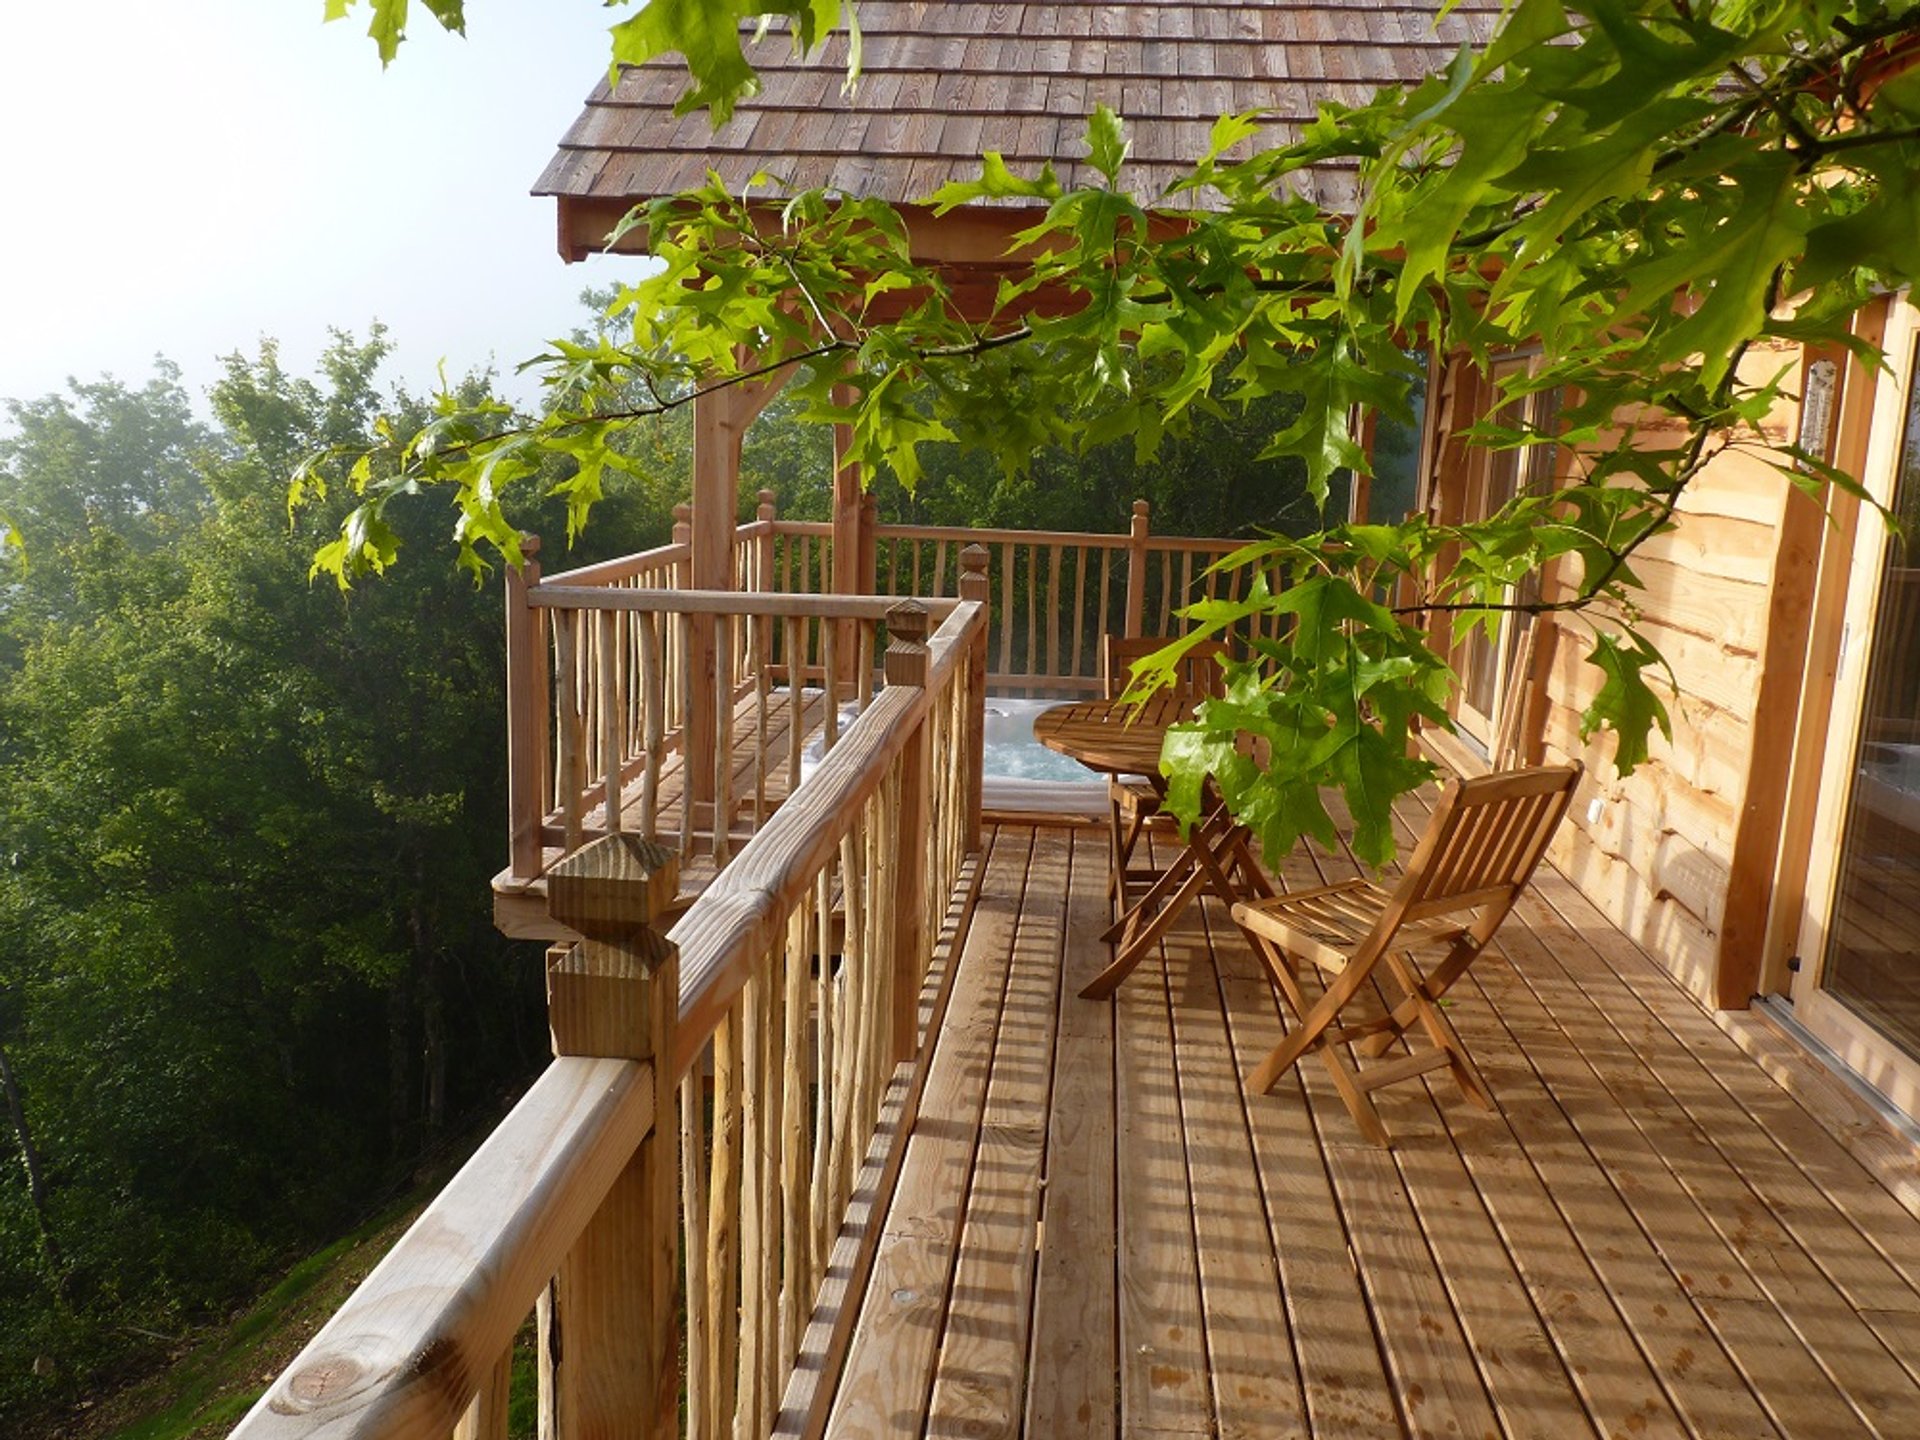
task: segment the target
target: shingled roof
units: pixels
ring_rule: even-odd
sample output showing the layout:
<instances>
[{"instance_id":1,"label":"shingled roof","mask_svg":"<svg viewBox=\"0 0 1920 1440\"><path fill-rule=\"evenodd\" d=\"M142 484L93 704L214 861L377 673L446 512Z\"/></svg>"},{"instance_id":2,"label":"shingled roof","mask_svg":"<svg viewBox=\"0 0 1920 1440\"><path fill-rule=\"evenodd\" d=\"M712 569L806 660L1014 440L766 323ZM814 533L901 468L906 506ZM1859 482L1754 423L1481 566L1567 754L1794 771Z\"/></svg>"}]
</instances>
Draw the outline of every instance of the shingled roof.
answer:
<instances>
[{"instance_id":1,"label":"shingled roof","mask_svg":"<svg viewBox=\"0 0 1920 1440\"><path fill-rule=\"evenodd\" d=\"M1436 4L1325 0L1308 3L1085 3L992 3L988 0L860 0L858 14L864 38L863 74L852 97L841 95L848 39L838 34L815 56L796 62L785 34L772 34L748 50L763 86L716 132L704 114L673 115L686 78L678 56L625 71L614 87L601 80L533 191L561 199L562 250L576 256L590 250L611 219L639 200L698 186L711 169L735 189L762 170L790 191L819 186L904 204L923 200L949 179L977 176L981 152L998 150L1019 174L1051 158L1066 185L1091 180L1082 137L1087 116L1103 101L1123 117L1133 146L1126 182L1141 201L1160 203L1163 189L1205 152L1211 123L1221 114L1265 107L1270 144L1292 137L1324 101L1361 103L1383 84L1416 82L1447 63L1463 43L1483 43L1497 21L1500 0L1465 0L1443 18ZM1302 180L1311 198L1331 209L1351 206L1353 173L1329 166ZM1174 204L1207 204L1204 191Z\"/></svg>"}]
</instances>

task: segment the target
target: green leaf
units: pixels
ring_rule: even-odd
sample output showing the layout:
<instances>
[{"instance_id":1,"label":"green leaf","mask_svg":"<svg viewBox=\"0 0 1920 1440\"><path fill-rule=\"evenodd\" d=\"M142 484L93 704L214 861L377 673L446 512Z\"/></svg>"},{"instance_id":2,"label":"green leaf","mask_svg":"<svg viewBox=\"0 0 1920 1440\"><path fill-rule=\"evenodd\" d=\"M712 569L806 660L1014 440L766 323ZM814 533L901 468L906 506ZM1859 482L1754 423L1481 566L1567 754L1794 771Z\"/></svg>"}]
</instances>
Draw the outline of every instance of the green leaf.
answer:
<instances>
[{"instance_id":1,"label":"green leaf","mask_svg":"<svg viewBox=\"0 0 1920 1440\"><path fill-rule=\"evenodd\" d=\"M1601 670L1605 680L1580 718L1582 739L1606 728L1616 734L1615 767L1623 777L1649 759L1648 738L1655 727L1670 741L1672 737L1671 722L1664 704L1646 683L1644 671L1649 667L1666 665L1652 645L1638 635L1615 636L1604 632L1597 634L1587 661Z\"/></svg>"},{"instance_id":2,"label":"green leaf","mask_svg":"<svg viewBox=\"0 0 1920 1440\"><path fill-rule=\"evenodd\" d=\"M612 27L612 51L615 64L636 66L663 55L677 53L685 57L691 84L675 104L676 115L705 107L716 130L729 119L738 100L758 92L758 78L745 58L740 39L740 21L749 8L738 0L648 0L642 11Z\"/></svg>"},{"instance_id":3,"label":"green leaf","mask_svg":"<svg viewBox=\"0 0 1920 1440\"><path fill-rule=\"evenodd\" d=\"M1051 202L1060 197L1061 189L1051 163L1044 165L1038 179L1029 180L1016 176L1010 171L999 153L990 151L983 154L981 177L973 181L949 181L929 198L937 215L944 215L953 209L979 199L1038 198Z\"/></svg>"},{"instance_id":4,"label":"green leaf","mask_svg":"<svg viewBox=\"0 0 1920 1440\"><path fill-rule=\"evenodd\" d=\"M1089 122L1086 134L1090 162L1110 185L1116 182L1121 167L1130 149L1130 143L1125 137L1122 123L1114 111L1103 102L1098 104Z\"/></svg>"}]
</instances>

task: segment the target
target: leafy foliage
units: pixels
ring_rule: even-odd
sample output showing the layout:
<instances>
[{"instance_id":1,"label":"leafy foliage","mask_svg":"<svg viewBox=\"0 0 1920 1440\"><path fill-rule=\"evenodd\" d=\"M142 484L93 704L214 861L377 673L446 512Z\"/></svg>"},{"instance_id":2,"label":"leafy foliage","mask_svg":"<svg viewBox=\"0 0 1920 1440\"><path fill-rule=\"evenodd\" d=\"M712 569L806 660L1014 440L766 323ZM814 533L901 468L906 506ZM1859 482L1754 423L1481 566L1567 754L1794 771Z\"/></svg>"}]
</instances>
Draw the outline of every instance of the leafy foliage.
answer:
<instances>
[{"instance_id":1,"label":"leafy foliage","mask_svg":"<svg viewBox=\"0 0 1920 1440\"><path fill-rule=\"evenodd\" d=\"M501 940L491 924L488 879L500 862L504 801L503 660L498 595L479 592L449 564L423 565L349 596L305 579L310 556L345 508L304 510L290 530L283 497L287 470L317 446L370 446L382 407L417 428L427 408L375 386L386 343L378 333L363 343L340 338L311 378L287 373L272 346L226 360L209 423L198 421L170 366L138 388L103 380L10 408L11 432L0 437L0 505L21 524L34 564L0 558L0 1063L21 1107L0 1106L0 1431L18 1434L22 1405L70 1395L139 1350L220 1313L268 1267L352 1222L463 1114L494 1104L546 1057L536 957ZM596 530L617 550L664 539L664 508L616 484ZM395 517L397 534L436 544L437 518L423 508ZM529 527L559 523L559 501L514 512Z\"/></svg>"},{"instance_id":2,"label":"leafy foliage","mask_svg":"<svg viewBox=\"0 0 1920 1440\"><path fill-rule=\"evenodd\" d=\"M619 296L627 336L546 359L551 403L539 417L456 410L354 474L362 506L322 563L345 579L391 562L381 518L394 496L444 484L456 499L464 560L478 566L481 544L518 559L497 512L500 480L530 470L533 450L568 452L590 476L622 428L683 408L692 392L800 365L791 391L808 419L848 424L866 473L916 485L929 446L951 441L983 449L1019 477L1042 446L1086 449L1127 436L1145 456L1194 410L1296 400L1262 453L1299 461L1317 497L1342 469L1367 465L1358 438L1370 415L1402 419L1419 373L1408 346L1480 364L1537 345L1536 363L1501 373L1493 415L1462 436L1470 447L1544 449L1557 484L1469 525L1341 526L1262 550L1276 582L1255 604L1293 627L1168 754L1189 808L1208 772L1273 845L1325 831L1319 788L1343 789L1372 859L1387 854L1383 803L1421 777L1397 747L1409 718L1439 713L1449 637L1516 609L1576 616L1603 679L1582 723L1617 733L1616 766L1631 770L1664 720L1657 653L1633 628L1633 554L1670 525L1683 493L1710 460L1732 446L1781 457L1762 429L1782 384L1762 350L1813 341L1853 344L1847 321L1875 286L1909 284L1920 264L1912 239L1920 186L1920 5L1907 0L1517 0L1484 51L1463 50L1446 72L1356 106L1328 104L1295 140L1262 146L1258 112L1220 118L1207 153L1174 189L1204 188L1209 208L1160 224L1129 186L1124 125L1099 110L1082 140L1095 182L1065 190L1049 167L1025 177L986 155L979 177L931 197L941 211L977 200L1023 203L1032 217L990 315L964 313L942 272L914 262L900 214L878 201L810 193L774 200L764 179L737 196L712 183L629 216L664 268ZM720 117L754 85L737 45L740 14L791 14L800 46L816 42L835 5L698 7L656 0L630 22L650 53L679 48L694 75L686 101ZM1360 167L1357 212L1331 215L1301 196L1300 175L1333 159ZM1552 430L1514 422L1512 401L1549 389L1563 398ZM1249 770L1230 743L1243 730L1267 737L1275 759ZM1198 611L1195 640L1232 629L1247 615ZM1525 600L1515 586L1546 569L1553 581Z\"/></svg>"}]
</instances>

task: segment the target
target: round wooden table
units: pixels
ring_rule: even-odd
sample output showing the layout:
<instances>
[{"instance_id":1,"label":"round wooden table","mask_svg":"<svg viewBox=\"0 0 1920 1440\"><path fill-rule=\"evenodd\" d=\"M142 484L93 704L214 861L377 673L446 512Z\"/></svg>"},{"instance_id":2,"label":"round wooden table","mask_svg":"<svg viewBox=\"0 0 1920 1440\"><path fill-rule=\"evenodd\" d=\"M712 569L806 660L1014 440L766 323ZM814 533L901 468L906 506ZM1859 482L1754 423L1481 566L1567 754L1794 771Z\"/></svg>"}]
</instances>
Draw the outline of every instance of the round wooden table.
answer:
<instances>
[{"instance_id":1,"label":"round wooden table","mask_svg":"<svg viewBox=\"0 0 1920 1440\"><path fill-rule=\"evenodd\" d=\"M1158 786L1160 757L1168 728L1188 716L1172 696L1155 696L1139 706L1108 699L1071 702L1046 709L1033 718L1033 735L1042 745L1105 774L1146 776Z\"/></svg>"}]
</instances>

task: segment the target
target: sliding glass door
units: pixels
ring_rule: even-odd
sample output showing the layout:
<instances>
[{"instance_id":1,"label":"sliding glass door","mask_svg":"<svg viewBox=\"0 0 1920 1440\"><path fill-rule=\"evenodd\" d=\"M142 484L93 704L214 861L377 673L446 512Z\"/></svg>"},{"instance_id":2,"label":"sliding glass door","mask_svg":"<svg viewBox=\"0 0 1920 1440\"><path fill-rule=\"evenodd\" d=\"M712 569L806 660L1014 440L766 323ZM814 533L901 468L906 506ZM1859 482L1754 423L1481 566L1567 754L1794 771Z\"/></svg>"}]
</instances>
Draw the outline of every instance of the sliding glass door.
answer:
<instances>
[{"instance_id":1,"label":"sliding glass door","mask_svg":"<svg viewBox=\"0 0 1920 1440\"><path fill-rule=\"evenodd\" d=\"M1912 304L1896 305L1888 322L1887 347L1892 367L1877 394L1864 484L1903 524L1896 530L1863 513L1849 585L1829 750L1822 777L1808 905L1793 993L1797 1014L1853 1067L1909 1114L1920 1114L1920 530L1920 322Z\"/></svg>"}]
</instances>

